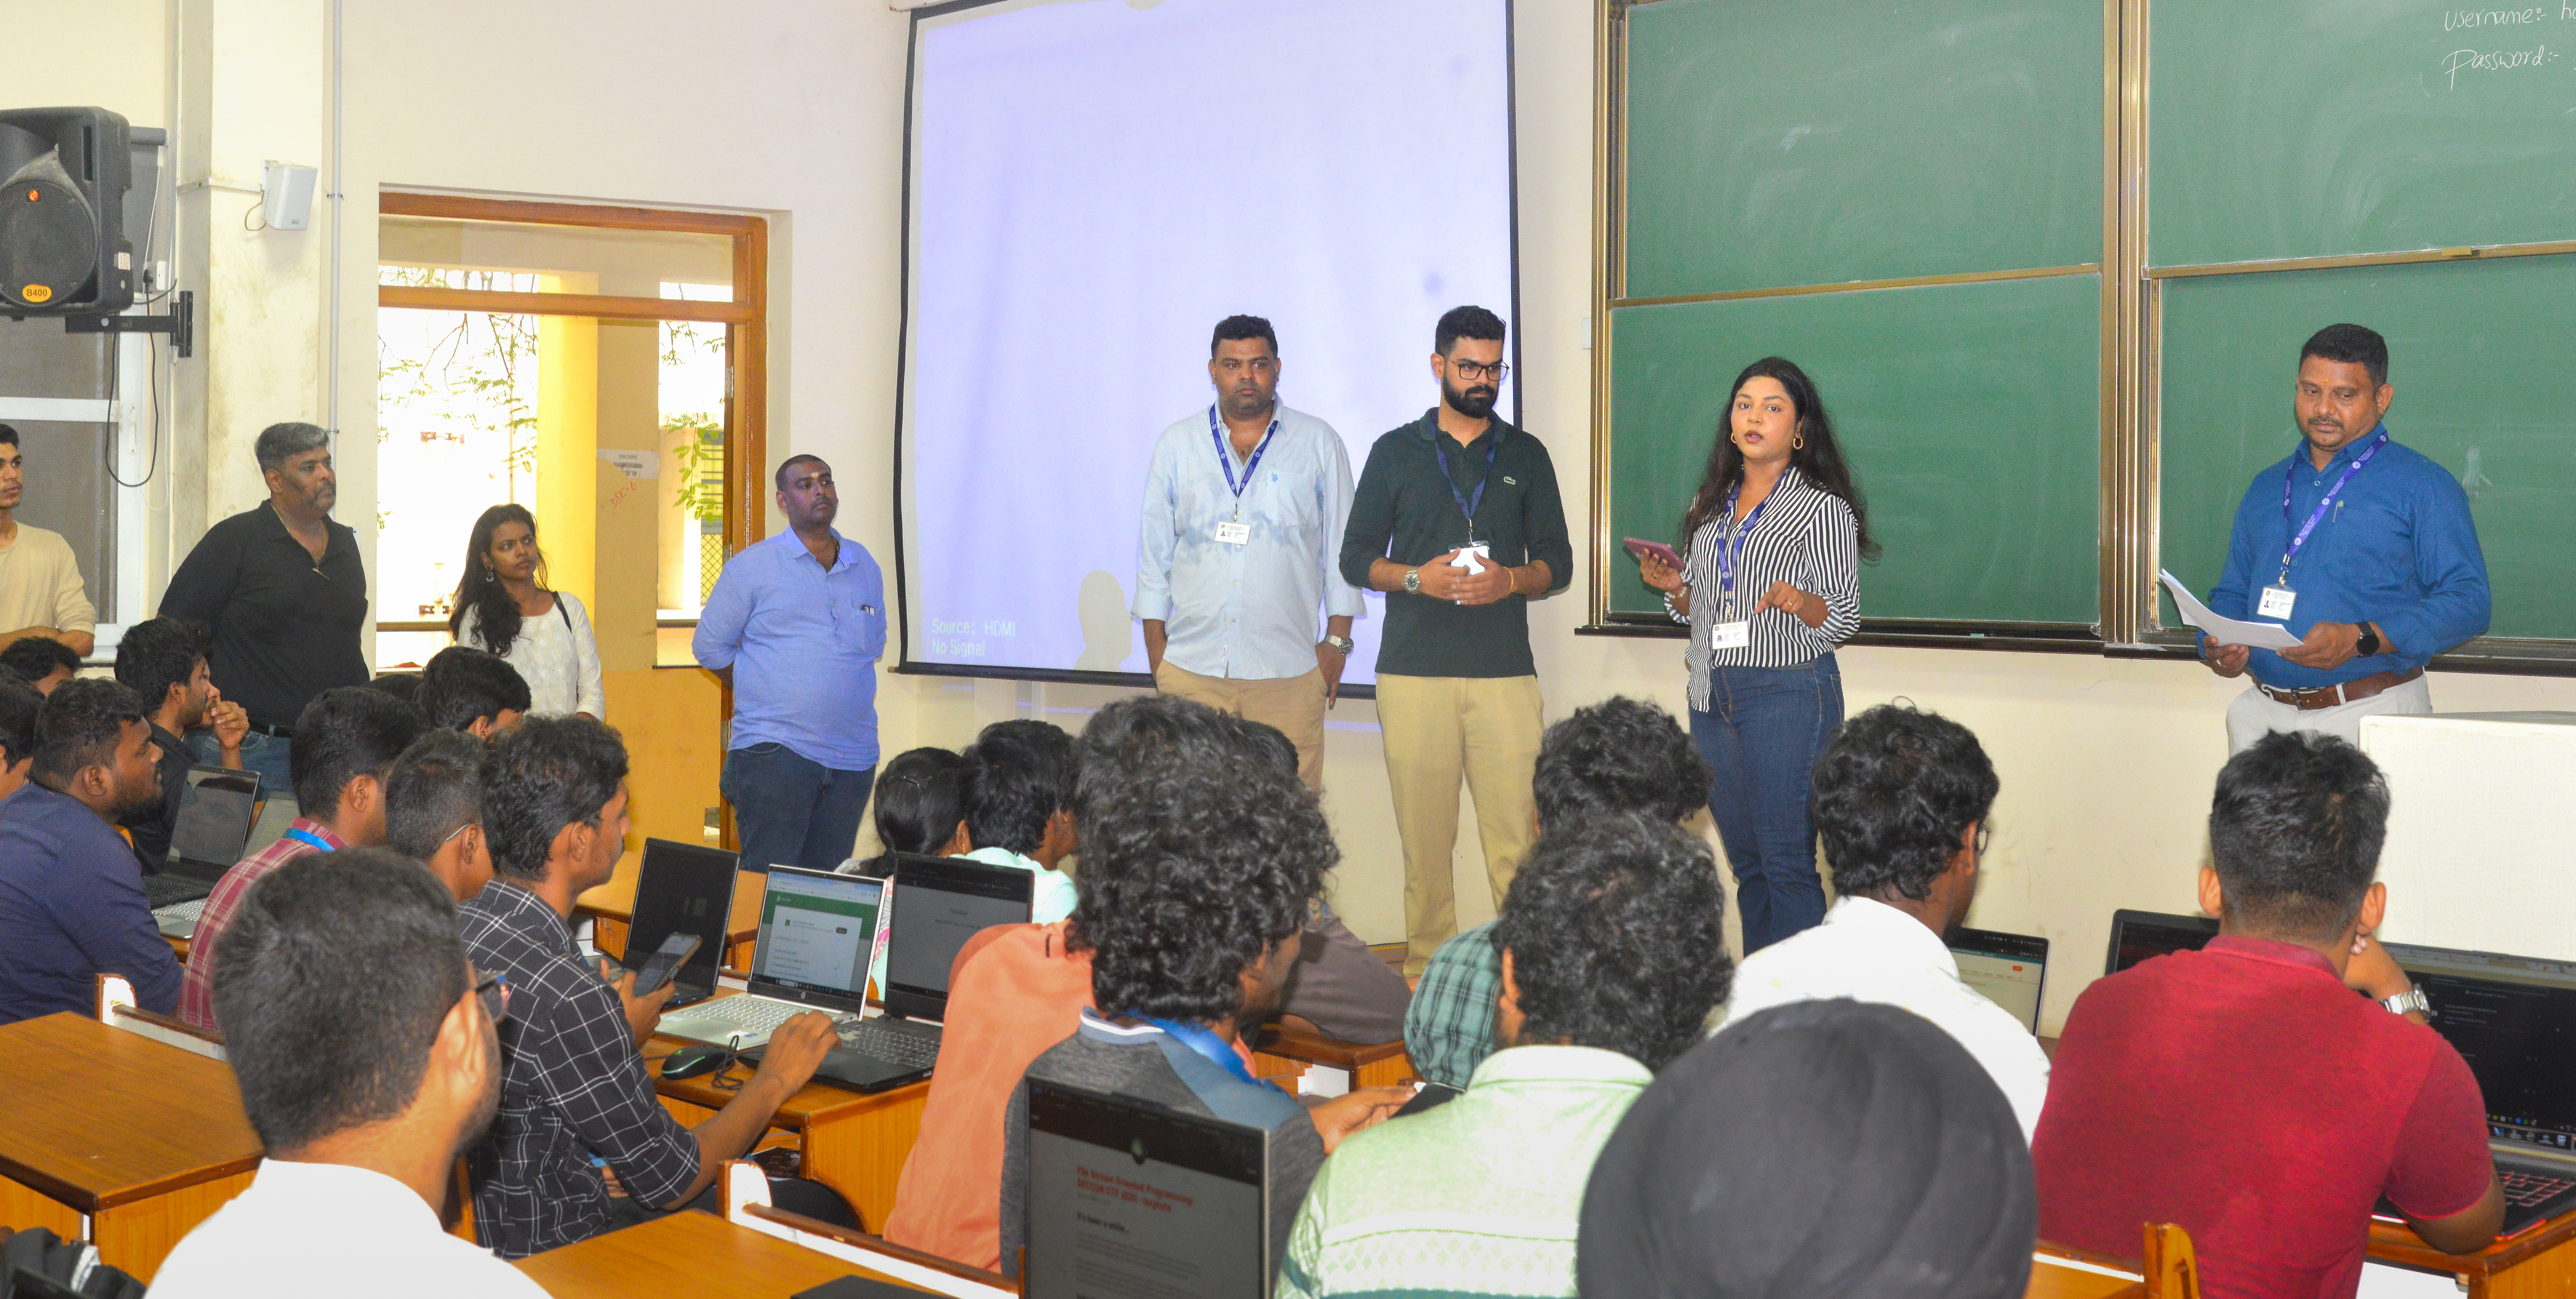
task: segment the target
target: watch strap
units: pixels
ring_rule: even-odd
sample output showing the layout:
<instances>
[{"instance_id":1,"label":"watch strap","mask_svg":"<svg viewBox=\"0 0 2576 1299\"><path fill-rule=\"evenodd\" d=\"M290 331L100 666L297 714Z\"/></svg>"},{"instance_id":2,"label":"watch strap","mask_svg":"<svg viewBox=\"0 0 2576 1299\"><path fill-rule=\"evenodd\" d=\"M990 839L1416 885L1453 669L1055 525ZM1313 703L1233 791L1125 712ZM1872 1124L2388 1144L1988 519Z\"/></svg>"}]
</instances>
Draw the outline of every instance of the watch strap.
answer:
<instances>
[{"instance_id":1,"label":"watch strap","mask_svg":"<svg viewBox=\"0 0 2576 1299\"><path fill-rule=\"evenodd\" d=\"M2384 644L2375 629L2366 623L2361 626L2356 645L2357 656L2366 657L2374 656L2382 652Z\"/></svg>"},{"instance_id":2,"label":"watch strap","mask_svg":"<svg viewBox=\"0 0 2576 1299\"><path fill-rule=\"evenodd\" d=\"M2419 986L2406 992L2382 999L2381 1005L2392 1013L2402 1015L2417 1011L2430 1016L2435 1014L2427 996Z\"/></svg>"}]
</instances>

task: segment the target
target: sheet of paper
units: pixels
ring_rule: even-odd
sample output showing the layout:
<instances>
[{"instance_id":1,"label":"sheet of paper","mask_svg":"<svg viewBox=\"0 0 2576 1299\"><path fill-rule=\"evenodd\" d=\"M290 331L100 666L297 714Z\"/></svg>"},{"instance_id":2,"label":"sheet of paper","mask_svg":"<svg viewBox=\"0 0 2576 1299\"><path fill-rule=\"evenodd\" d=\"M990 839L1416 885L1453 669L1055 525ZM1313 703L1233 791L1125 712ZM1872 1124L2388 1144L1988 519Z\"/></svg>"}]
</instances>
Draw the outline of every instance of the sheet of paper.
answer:
<instances>
[{"instance_id":1,"label":"sheet of paper","mask_svg":"<svg viewBox=\"0 0 2576 1299\"><path fill-rule=\"evenodd\" d=\"M2278 624L2239 621L2217 615L2202 604L2170 571L2160 571L2160 577L2175 600L2185 622L2206 632L2220 644L2246 646L2276 650L2291 648L2302 642Z\"/></svg>"}]
</instances>

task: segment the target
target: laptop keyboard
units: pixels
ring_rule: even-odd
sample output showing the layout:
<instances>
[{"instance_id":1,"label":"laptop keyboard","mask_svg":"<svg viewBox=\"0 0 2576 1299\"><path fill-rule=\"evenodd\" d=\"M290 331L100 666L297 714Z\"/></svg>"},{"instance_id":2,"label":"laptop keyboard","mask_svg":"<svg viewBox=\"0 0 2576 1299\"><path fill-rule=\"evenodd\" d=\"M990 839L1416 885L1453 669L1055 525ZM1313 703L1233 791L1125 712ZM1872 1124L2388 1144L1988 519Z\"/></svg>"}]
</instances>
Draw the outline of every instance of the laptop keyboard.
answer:
<instances>
[{"instance_id":1,"label":"laptop keyboard","mask_svg":"<svg viewBox=\"0 0 2576 1299\"><path fill-rule=\"evenodd\" d=\"M186 877L172 874L155 874L142 876L142 884L150 905L155 910L178 903L206 898L211 891L208 885Z\"/></svg>"},{"instance_id":2,"label":"laptop keyboard","mask_svg":"<svg viewBox=\"0 0 2576 1299\"><path fill-rule=\"evenodd\" d=\"M806 1008L794 1004L750 996L737 996L712 1001L692 1008L690 1014L691 1025L702 1030L709 1027L739 1031L747 1034L772 1032Z\"/></svg>"},{"instance_id":3,"label":"laptop keyboard","mask_svg":"<svg viewBox=\"0 0 2576 1299\"><path fill-rule=\"evenodd\" d=\"M2529 1208L2537 1207L2576 1187L2576 1179L2507 1169L2498 1169L2499 1176L2507 1203L2514 1206Z\"/></svg>"},{"instance_id":4,"label":"laptop keyboard","mask_svg":"<svg viewBox=\"0 0 2576 1299\"><path fill-rule=\"evenodd\" d=\"M929 1067L935 1064L939 1049L938 1040L893 1030L874 1020L862 1020L854 1024L844 1024L837 1033L844 1047L874 1058L910 1067Z\"/></svg>"},{"instance_id":5,"label":"laptop keyboard","mask_svg":"<svg viewBox=\"0 0 2576 1299\"><path fill-rule=\"evenodd\" d=\"M155 908L153 912L156 920L178 922L195 922L200 920L207 900L200 898Z\"/></svg>"}]
</instances>

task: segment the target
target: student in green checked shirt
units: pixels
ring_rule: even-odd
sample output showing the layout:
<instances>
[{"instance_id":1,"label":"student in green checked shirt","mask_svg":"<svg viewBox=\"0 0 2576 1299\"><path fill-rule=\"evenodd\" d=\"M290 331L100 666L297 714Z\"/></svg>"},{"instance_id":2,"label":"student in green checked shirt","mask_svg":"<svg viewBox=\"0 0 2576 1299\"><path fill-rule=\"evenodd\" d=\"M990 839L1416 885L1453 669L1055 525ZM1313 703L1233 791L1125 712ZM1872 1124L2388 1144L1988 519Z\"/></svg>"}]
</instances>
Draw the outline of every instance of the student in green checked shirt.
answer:
<instances>
[{"instance_id":1,"label":"student in green checked shirt","mask_svg":"<svg viewBox=\"0 0 2576 1299\"><path fill-rule=\"evenodd\" d=\"M1707 1016L1724 998L1731 973L1719 929L1723 894L1706 844L1669 821L1622 813L1543 834L1513 880L1493 932L1501 955L1500 1050L1478 1066L1464 1094L1444 1106L1355 1133L1322 1166L1295 1221L1276 1291L1278 1299L1368 1294L1485 1299L1576 1295L1575 1254L1581 1203L1592 1164L1627 1110L1662 1067L1699 1040Z\"/></svg>"}]
</instances>

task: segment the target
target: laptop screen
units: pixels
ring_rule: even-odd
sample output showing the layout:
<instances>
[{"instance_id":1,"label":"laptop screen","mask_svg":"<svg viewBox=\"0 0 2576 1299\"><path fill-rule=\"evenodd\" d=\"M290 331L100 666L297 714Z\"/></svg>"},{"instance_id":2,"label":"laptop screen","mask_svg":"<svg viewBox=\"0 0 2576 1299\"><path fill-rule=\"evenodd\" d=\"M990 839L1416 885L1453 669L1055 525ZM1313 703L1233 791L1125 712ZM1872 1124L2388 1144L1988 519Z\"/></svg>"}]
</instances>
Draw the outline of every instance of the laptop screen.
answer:
<instances>
[{"instance_id":1,"label":"laptop screen","mask_svg":"<svg viewBox=\"0 0 2576 1299\"><path fill-rule=\"evenodd\" d=\"M2435 1028L2458 1051L2474 1073L2489 1110L2490 1135L2493 1139L2563 1153L2576 1153L2576 1060L2576 963L2390 944L2386 948L2431 1000Z\"/></svg>"},{"instance_id":2,"label":"laptop screen","mask_svg":"<svg viewBox=\"0 0 2576 1299\"><path fill-rule=\"evenodd\" d=\"M2154 957L2181 951L2197 951L2218 934L2218 921L2207 917L2120 910L2115 913L2105 974L2116 974Z\"/></svg>"},{"instance_id":3,"label":"laptop screen","mask_svg":"<svg viewBox=\"0 0 2576 1299\"><path fill-rule=\"evenodd\" d=\"M2012 1015L2036 1035L2049 945L2045 938L1963 928L1953 931L1947 941L1964 981Z\"/></svg>"},{"instance_id":4,"label":"laptop screen","mask_svg":"<svg viewBox=\"0 0 2576 1299\"><path fill-rule=\"evenodd\" d=\"M1268 1134L1260 1128L1192 1115L1032 1078L1029 1087L1026 1282L1028 1299L1059 1299L1103 1295L1184 1295L1214 1299L1257 1299L1270 1293L1270 1256L1264 1178Z\"/></svg>"},{"instance_id":5,"label":"laptop screen","mask_svg":"<svg viewBox=\"0 0 2576 1299\"><path fill-rule=\"evenodd\" d=\"M714 988L725 948L737 863L736 853L660 839L646 840L625 948L619 959L630 969L637 969L671 934L686 933L700 937L700 945L673 978L675 984L702 994Z\"/></svg>"},{"instance_id":6,"label":"laptop screen","mask_svg":"<svg viewBox=\"0 0 2576 1299\"><path fill-rule=\"evenodd\" d=\"M172 835L172 850L180 864L194 868L189 875L219 874L242 859L257 809L260 780L258 774L196 765L190 769Z\"/></svg>"},{"instance_id":7,"label":"laptop screen","mask_svg":"<svg viewBox=\"0 0 2576 1299\"><path fill-rule=\"evenodd\" d=\"M751 986L753 991L792 997L807 993L847 1001L849 1010L862 1007L884 890L883 880L774 866L768 875L762 902Z\"/></svg>"},{"instance_id":8,"label":"laptop screen","mask_svg":"<svg viewBox=\"0 0 2576 1299\"><path fill-rule=\"evenodd\" d=\"M958 952L975 933L996 925L1028 922L1031 918L1034 877L1026 870L952 858L896 854L889 924L888 959L883 998L887 1011L908 1018L943 1019L952 967Z\"/></svg>"}]
</instances>

